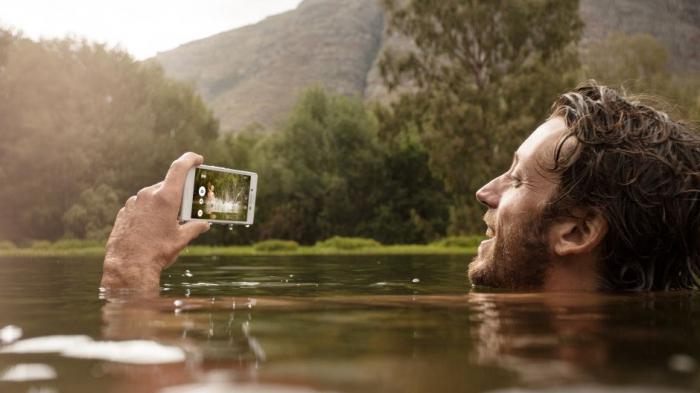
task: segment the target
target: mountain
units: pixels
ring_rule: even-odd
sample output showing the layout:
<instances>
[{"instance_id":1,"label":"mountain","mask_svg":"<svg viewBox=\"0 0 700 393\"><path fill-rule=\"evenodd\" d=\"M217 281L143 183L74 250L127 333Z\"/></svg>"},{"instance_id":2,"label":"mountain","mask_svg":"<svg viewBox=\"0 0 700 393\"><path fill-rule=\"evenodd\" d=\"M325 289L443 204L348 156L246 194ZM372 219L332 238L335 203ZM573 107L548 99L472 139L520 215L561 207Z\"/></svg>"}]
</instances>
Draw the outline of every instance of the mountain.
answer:
<instances>
[{"instance_id":1,"label":"mountain","mask_svg":"<svg viewBox=\"0 0 700 393\"><path fill-rule=\"evenodd\" d=\"M157 58L171 77L191 81L219 118L224 131L239 129L254 121L269 125L290 109L295 99L305 87L314 84L323 85L334 91L349 94L362 94L366 87L366 77L378 53L384 27L383 14L376 0L305 0L294 10L270 17L258 23L185 44L171 51L157 54Z\"/></svg>"},{"instance_id":2,"label":"mountain","mask_svg":"<svg viewBox=\"0 0 700 393\"><path fill-rule=\"evenodd\" d=\"M322 85L332 91L379 100L387 98L376 64L384 47L411 47L407 38L386 34L383 11L377 0L304 0L297 9L267 18L261 22L188 43L170 51L159 53L156 58L164 67L168 76L191 82L220 119L223 132L238 130L253 122L271 126L289 111L301 91L310 84ZM615 31L652 34L669 49L672 66L677 70L700 70L700 0L580 0L579 12L585 24L582 45L601 39Z\"/></svg>"},{"instance_id":3,"label":"mountain","mask_svg":"<svg viewBox=\"0 0 700 393\"><path fill-rule=\"evenodd\" d=\"M655 37L668 49L670 56L670 65L677 71L700 71L700 1L696 0L581 0L579 9L580 15L585 24L584 34L582 44L601 39L613 32L618 31L629 34L640 33L646 33Z\"/></svg>"}]
</instances>

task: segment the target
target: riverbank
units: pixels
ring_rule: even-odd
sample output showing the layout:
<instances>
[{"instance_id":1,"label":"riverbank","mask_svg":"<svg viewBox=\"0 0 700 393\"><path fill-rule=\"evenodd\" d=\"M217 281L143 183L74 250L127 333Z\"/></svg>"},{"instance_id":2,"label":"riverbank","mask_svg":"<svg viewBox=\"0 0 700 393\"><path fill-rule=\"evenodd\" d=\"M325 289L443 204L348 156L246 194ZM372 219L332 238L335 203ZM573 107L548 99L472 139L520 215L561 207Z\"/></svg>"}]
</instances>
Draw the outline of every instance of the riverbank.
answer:
<instances>
[{"instance_id":1,"label":"riverbank","mask_svg":"<svg viewBox=\"0 0 700 393\"><path fill-rule=\"evenodd\" d=\"M461 236L444 238L429 244L413 244L383 245L372 239L341 237L336 236L317 243L311 246L302 246L293 241L272 239L259 242L253 245L212 246L208 245L192 245L184 249L181 255L188 256L245 256L334 255L407 255L476 254L479 242L484 238L480 236ZM5 257L100 257L104 255L105 249L102 243L91 241L72 239L65 239L54 242L42 241L35 241L24 247L18 247L8 242L3 242L0 248L0 258Z\"/></svg>"},{"instance_id":2,"label":"riverbank","mask_svg":"<svg viewBox=\"0 0 700 393\"><path fill-rule=\"evenodd\" d=\"M308 255L427 255L460 254L467 255L476 254L477 247L448 247L429 245L385 245L374 247L355 249L340 249L324 248L313 246L301 246L294 250L282 250L278 251L258 250L251 246L202 246L194 245L186 248L180 255L185 256L282 256L297 255L301 256ZM84 248L47 248L43 249L27 248L20 248L0 250L0 258L7 257L99 257L104 255L104 247L86 247Z\"/></svg>"}]
</instances>

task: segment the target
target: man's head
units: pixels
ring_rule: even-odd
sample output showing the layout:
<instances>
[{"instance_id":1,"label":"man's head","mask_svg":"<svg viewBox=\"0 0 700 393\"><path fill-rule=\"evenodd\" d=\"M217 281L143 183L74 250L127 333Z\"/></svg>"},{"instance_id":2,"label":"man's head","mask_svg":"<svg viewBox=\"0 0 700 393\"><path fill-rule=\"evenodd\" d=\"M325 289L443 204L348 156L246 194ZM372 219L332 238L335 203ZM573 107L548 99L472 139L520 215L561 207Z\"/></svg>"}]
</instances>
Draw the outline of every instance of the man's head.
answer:
<instances>
[{"instance_id":1,"label":"man's head","mask_svg":"<svg viewBox=\"0 0 700 393\"><path fill-rule=\"evenodd\" d=\"M477 198L489 208L485 218L490 239L481 244L478 255L470 266L469 274L473 284L516 289L586 289L639 290L695 288L700 271L700 138L687 126L669 119L667 115L632 99L626 99L610 88L590 83L559 97L554 104L550 119L541 125L519 148L509 171L491 181L477 192Z\"/></svg>"}]
</instances>

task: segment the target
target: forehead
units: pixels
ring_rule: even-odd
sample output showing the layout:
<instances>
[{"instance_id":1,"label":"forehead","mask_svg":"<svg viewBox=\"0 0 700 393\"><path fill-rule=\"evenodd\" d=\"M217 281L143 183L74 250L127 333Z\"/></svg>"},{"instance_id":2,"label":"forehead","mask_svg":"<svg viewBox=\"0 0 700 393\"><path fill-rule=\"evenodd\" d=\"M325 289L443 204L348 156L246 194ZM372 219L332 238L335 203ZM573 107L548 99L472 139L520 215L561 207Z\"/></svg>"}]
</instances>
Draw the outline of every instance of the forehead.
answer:
<instances>
[{"instance_id":1,"label":"forehead","mask_svg":"<svg viewBox=\"0 0 700 393\"><path fill-rule=\"evenodd\" d=\"M520 161L524 163L533 162L542 158L551 157L560 138L564 135L567 130L566 125L562 117L554 117L541 124L520 146L516 153Z\"/></svg>"}]
</instances>

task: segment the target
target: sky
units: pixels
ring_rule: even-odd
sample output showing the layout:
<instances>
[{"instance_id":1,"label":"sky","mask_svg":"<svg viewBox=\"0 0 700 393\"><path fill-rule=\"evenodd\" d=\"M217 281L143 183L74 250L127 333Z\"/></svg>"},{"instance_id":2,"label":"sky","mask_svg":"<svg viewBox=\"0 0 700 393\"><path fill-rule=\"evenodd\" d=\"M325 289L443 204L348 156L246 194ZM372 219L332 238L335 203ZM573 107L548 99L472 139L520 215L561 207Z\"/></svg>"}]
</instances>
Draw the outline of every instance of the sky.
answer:
<instances>
[{"instance_id":1,"label":"sky","mask_svg":"<svg viewBox=\"0 0 700 393\"><path fill-rule=\"evenodd\" d=\"M0 27L18 30L31 39L48 38L58 38L68 36L81 37L125 49L137 59L145 59L184 43L238 27L257 22L268 16L296 8L300 0L104 0L0 0Z\"/></svg>"}]
</instances>

